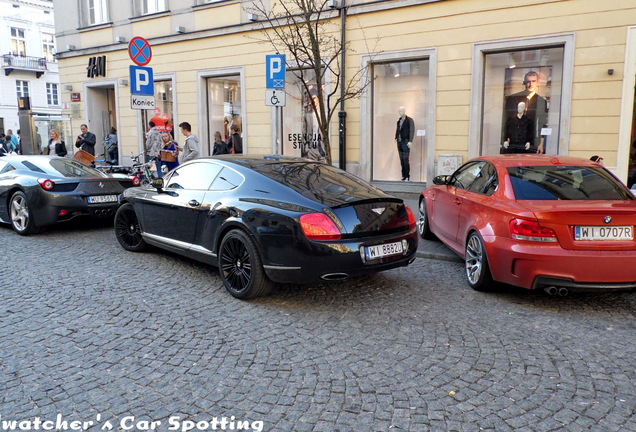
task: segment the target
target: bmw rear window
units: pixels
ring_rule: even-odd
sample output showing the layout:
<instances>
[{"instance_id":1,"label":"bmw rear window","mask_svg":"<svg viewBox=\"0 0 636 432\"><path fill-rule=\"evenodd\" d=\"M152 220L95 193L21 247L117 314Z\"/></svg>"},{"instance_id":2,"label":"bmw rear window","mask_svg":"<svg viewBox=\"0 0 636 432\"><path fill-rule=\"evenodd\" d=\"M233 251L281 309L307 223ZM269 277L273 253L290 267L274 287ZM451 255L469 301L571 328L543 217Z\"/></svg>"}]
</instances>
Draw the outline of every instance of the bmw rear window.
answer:
<instances>
[{"instance_id":1,"label":"bmw rear window","mask_svg":"<svg viewBox=\"0 0 636 432\"><path fill-rule=\"evenodd\" d=\"M507 168L517 200L633 200L634 197L629 190L604 169L600 167L570 166L523 166Z\"/></svg>"}]
</instances>

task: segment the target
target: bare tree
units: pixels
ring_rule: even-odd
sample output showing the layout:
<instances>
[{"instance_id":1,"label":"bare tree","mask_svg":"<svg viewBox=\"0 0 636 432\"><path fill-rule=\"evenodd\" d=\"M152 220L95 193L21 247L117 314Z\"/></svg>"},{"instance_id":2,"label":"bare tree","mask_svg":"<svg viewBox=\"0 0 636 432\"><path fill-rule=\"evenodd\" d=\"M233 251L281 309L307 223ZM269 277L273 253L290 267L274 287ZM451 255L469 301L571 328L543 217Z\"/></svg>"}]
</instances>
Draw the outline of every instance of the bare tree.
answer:
<instances>
[{"instance_id":1,"label":"bare tree","mask_svg":"<svg viewBox=\"0 0 636 432\"><path fill-rule=\"evenodd\" d=\"M245 10L256 15L261 19L262 31L259 40L271 44L277 52L287 55L291 73L298 79L306 95L315 95L315 103L309 103L317 120L324 150L326 163L331 164L332 160L329 125L340 104L347 100L359 97L370 83L371 79L364 84L362 78L367 73L366 67L357 70L352 76L345 80L342 59L344 54L352 51L348 43L342 39L344 20L338 18L338 9L334 9L328 0L285 0L267 7L263 0L259 0ZM341 18L346 12L346 6L342 6L339 10ZM323 85L327 82L332 83L328 89Z\"/></svg>"}]
</instances>

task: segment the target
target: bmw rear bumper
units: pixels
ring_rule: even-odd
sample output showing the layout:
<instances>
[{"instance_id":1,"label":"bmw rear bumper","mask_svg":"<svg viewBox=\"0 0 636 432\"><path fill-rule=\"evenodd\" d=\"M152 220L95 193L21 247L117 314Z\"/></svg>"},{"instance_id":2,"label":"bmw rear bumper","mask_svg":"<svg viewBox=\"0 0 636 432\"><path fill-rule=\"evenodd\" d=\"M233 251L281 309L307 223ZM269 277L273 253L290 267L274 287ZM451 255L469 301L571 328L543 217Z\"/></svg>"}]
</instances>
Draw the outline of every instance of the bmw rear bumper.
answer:
<instances>
[{"instance_id":1,"label":"bmw rear bumper","mask_svg":"<svg viewBox=\"0 0 636 432\"><path fill-rule=\"evenodd\" d=\"M577 290L608 289L625 289L636 288L636 251L582 251L566 250L555 244L545 243L522 242L505 238L485 239L489 263L493 278L498 281L530 289L537 289L549 286L561 286Z\"/></svg>"}]
</instances>

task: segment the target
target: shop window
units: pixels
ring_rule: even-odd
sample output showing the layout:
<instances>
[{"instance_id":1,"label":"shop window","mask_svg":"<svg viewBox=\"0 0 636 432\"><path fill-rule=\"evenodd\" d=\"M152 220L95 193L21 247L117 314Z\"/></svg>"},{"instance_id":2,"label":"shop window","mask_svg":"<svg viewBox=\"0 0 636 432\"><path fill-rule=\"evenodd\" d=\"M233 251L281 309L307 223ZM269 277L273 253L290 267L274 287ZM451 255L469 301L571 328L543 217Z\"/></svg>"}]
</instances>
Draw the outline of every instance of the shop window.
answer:
<instances>
[{"instance_id":1,"label":"shop window","mask_svg":"<svg viewBox=\"0 0 636 432\"><path fill-rule=\"evenodd\" d=\"M426 131L429 127L428 99L430 98L429 79L429 59L398 61L373 64L372 69L374 78L372 90L373 98L372 107L373 111L372 142L372 179L376 181L400 181L406 178L410 181L421 182L426 181ZM403 144L400 152L395 139L402 107L404 112L413 121L402 126L411 130L403 132L411 142L410 150Z\"/></svg>"},{"instance_id":2,"label":"shop window","mask_svg":"<svg viewBox=\"0 0 636 432\"><path fill-rule=\"evenodd\" d=\"M317 91L318 87L315 83L315 73L308 69L303 71L303 81L298 78L299 71L288 71L286 78L286 90L287 96L283 119L283 134L282 138L283 144L282 152L286 155L302 157L324 162L326 158L322 135L320 131L318 118L313 107L318 105ZM303 82L310 84L305 86Z\"/></svg>"},{"instance_id":3,"label":"shop window","mask_svg":"<svg viewBox=\"0 0 636 432\"><path fill-rule=\"evenodd\" d=\"M176 138L174 129L173 108L173 87L172 80L154 81L155 91L155 108L150 110L142 110L142 120L146 132L149 127L149 123L151 120L160 131L166 131L172 134Z\"/></svg>"},{"instance_id":4,"label":"shop window","mask_svg":"<svg viewBox=\"0 0 636 432\"><path fill-rule=\"evenodd\" d=\"M81 0L80 4L81 18L81 25L84 27L101 24L108 22L108 0Z\"/></svg>"},{"instance_id":5,"label":"shop window","mask_svg":"<svg viewBox=\"0 0 636 432\"><path fill-rule=\"evenodd\" d=\"M212 155L214 152L213 146L216 132L220 133L221 139L227 143L230 138L231 134L230 130L232 126L236 126L238 132L244 140L243 131L243 112L241 100L241 88L240 75L236 75L220 76L207 78L206 89L207 89L208 129L208 139L206 144L202 145L201 151L207 155ZM245 145L242 152L246 152Z\"/></svg>"},{"instance_id":6,"label":"shop window","mask_svg":"<svg viewBox=\"0 0 636 432\"><path fill-rule=\"evenodd\" d=\"M484 57L484 77L481 138L481 154L514 153L540 153L559 154L559 147L563 81L564 47L536 48L502 52L486 53Z\"/></svg>"}]
</instances>

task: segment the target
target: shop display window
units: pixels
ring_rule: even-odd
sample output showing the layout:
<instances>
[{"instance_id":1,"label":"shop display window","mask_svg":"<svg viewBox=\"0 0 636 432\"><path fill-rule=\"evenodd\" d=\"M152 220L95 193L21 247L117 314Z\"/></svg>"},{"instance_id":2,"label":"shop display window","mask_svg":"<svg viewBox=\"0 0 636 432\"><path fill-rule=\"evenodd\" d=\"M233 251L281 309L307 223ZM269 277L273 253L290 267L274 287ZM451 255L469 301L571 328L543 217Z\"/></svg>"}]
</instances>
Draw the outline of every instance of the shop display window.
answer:
<instances>
[{"instance_id":1,"label":"shop display window","mask_svg":"<svg viewBox=\"0 0 636 432\"><path fill-rule=\"evenodd\" d=\"M282 146L283 154L287 155L307 158L324 162L327 159L323 144L323 138L320 131L318 119L312 106L318 104L316 83L309 85L307 90L298 77L299 71L287 71L286 80L286 107L284 108ZM315 82L315 73L310 70L302 70L305 82Z\"/></svg>"},{"instance_id":2,"label":"shop display window","mask_svg":"<svg viewBox=\"0 0 636 432\"><path fill-rule=\"evenodd\" d=\"M243 136L243 112L241 102L241 88L240 75L236 75L220 76L207 78L208 135L209 139L202 147L202 151L207 155L212 155L215 149L213 149L215 133L219 131L223 141L227 142L231 134L230 130L233 125L237 127L239 134Z\"/></svg>"},{"instance_id":3,"label":"shop display window","mask_svg":"<svg viewBox=\"0 0 636 432\"><path fill-rule=\"evenodd\" d=\"M398 146L395 139L401 107L403 107L406 115L413 120L413 137L408 156L409 180L413 182L426 182L427 137L426 132L429 127L430 118L428 99L430 95L429 72L429 59L398 61L372 64L372 69L374 80L372 86L373 108L372 123L372 179L376 181L401 181L405 176Z\"/></svg>"},{"instance_id":4,"label":"shop display window","mask_svg":"<svg viewBox=\"0 0 636 432\"><path fill-rule=\"evenodd\" d=\"M480 154L517 153L536 153L559 154L560 122L562 99L564 47L558 46L489 53L485 53L484 70L481 143Z\"/></svg>"}]
</instances>

